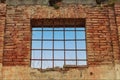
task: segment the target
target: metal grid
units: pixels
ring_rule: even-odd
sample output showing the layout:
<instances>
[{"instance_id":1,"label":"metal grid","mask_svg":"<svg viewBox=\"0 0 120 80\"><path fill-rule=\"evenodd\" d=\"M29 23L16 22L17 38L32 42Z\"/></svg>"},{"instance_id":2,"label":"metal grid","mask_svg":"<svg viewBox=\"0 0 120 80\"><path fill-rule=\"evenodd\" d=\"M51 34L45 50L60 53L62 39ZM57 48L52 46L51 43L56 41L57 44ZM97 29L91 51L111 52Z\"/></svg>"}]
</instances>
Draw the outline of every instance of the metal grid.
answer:
<instances>
[{"instance_id":1,"label":"metal grid","mask_svg":"<svg viewBox=\"0 0 120 80\"><path fill-rule=\"evenodd\" d=\"M61 67L61 68L66 65L72 65L76 66L85 65L87 64L86 55L86 42L85 31L85 27L63 27L56 27L58 28L52 27L36 27L38 28L33 27L32 30L32 40L31 57L31 67L36 68L44 69L49 68Z\"/></svg>"}]
</instances>

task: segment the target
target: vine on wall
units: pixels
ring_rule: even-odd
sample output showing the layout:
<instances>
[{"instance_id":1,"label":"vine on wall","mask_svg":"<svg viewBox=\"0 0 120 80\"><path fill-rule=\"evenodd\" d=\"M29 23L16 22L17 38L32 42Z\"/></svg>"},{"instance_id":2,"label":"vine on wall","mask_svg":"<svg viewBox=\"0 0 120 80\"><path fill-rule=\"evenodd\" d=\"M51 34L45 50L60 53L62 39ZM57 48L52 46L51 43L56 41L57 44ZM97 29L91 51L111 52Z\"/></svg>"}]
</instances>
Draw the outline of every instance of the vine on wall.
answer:
<instances>
[{"instance_id":1,"label":"vine on wall","mask_svg":"<svg viewBox=\"0 0 120 80\"><path fill-rule=\"evenodd\" d=\"M60 7L60 3L63 1L61 0L49 0L49 5L55 8L55 9L59 9Z\"/></svg>"}]
</instances>

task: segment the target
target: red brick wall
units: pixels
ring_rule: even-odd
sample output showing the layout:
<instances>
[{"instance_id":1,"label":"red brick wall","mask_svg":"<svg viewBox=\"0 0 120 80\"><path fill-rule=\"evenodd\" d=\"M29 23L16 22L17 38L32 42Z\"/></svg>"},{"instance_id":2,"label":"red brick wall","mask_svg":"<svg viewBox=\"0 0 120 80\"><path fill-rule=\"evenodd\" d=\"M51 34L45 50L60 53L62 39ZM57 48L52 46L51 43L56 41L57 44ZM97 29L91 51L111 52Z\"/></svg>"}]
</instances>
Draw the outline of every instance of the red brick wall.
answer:
<instances>
[{"instance_id":1,"label":"red brick wall","mask_svg":"<svg viewBox=\"0 0 120 80\"><path fill-rule=\"evenodd\" d=\"M118 37L119 29L117 25L120 25L118 24L119 22L119 15L117 17L117 24L116 23L116 14L119 14L120 7L117 4L115 8L109 7L105 7L102 9L95 7L97 8L82 7L84 6L78 5L70 5L64 6L57 10L54 9L50 7L45 6L35 5L34 6L30 5L26 6L24 5L22 6L7 6L6 22L5 33L4 55L3 60L3 64L12 66L13 65L27 65L27 67L30 63L30 56L31 36L31 29L30 20L32 19L51 18L86 18L86 31L87 37L86 35L87 41L87 49L88 61L88 65L98 65L111 64L115 63L115 61L119 60L119 42L119 35ZM116 13L115 12L116 9Z\"/></svg>"},{"instance_id":2,"label":"red brick wall","mask_svg":"<svg viewBox=\"0 0 120 80\"><path fill-rule=\"evenodd\" d=\"M0 63L2 63L3 54L3 50L4 44L3 46L4 40L4 32L5 24L6 10L6 5L4 4L0 4Z\"/></svg>"},{"instance_id":3,"label":"red brick wall","mask_svg":"<svg viewBox=\"0 0 120 80\"><path fill-rule=\"evenodd\" d=\"M7 6L7 12L6 23L5 34L4 55L3 62L4 60L3 64L6 65L29 65L30 55L30 35L31 37L30 30L30 19L26 18L26 14L23 14L23 10L22 8L18 8L11 6Z\"/></svg>"},{"instance_id":4,"label":"red brick wall","mask_svg":"<svg viewBox=\"0 0 120 80\"><path fill-rule=\"evenodd\" d=\"M88 47L87 45L88 53L88 61L89 65L94 65L114 63L117 59L118 60L119 49L118 40L118 32L115 20L115 17L114 8L110 7L105 7L102 9L95 9L97 10L92 9L88 12L88 16L86 24L87 26L87 41Z\"/></svg>"},{"instance_id":5,"label":"red brick wall","mask_svg":"<svg viewBox=\"0 0 120 80\"><path fill-rule=\"evenodd\" d=\"M117 5L116 3L114 10L115 8L115 15L116 19L115 17L116 21L115 19L117 28L118 38L119 40L118 45L120 46L120 3L118 3ZM118 52L116 56L118 61L116 62L120 62L120 52L119 54ZM119 48L120 51L120 47Z\"/></svg>"}]
</instances>

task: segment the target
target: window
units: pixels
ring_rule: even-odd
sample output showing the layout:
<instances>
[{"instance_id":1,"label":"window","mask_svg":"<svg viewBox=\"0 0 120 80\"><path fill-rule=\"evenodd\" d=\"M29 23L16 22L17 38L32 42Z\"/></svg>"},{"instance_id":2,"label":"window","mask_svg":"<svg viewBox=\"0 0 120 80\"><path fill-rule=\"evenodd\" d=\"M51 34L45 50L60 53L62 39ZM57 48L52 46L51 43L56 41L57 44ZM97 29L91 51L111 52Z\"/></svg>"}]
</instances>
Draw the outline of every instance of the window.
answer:
<instances>
[{"instance_id":1,"label":"window","mask_svg":"<svg viewBox=\"0 0 120 80\"><path fill-rule=\"evenodd\" d=\"M66 65L74 65L76 66L87 65L86 54L86 42L85 31L85 27L33 27L32 30L32 39L31 56L31 67L36 68L44 69L49 68L59 67L61 68Z\"/></svg>"}]
</instances>

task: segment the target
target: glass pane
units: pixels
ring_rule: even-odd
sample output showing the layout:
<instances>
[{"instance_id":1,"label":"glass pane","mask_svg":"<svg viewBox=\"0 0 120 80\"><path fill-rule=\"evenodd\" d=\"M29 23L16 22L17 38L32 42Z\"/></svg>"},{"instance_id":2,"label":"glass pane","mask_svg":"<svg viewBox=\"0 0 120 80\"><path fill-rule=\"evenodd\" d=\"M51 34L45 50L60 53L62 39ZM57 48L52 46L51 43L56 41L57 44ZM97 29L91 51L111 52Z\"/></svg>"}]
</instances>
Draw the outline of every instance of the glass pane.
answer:
<instances>
[{"instance_id":1,"label":"glass pane","mask_svg":"<svg viewBox=\"0 0 120 80\"><path fill-rule=\"evenodd\" d=\"M41 51L39 50L32 50L32 59L41 59Z\"/></svg>"},{"instance_id":2,"label":"glass pane","mask_svg":"<svg viewBox=\"0 0 120 80\"><path fill-rule=\"evenodd\" d=\"M42 69L51 68L52 68L52 61L43 61L42 64Z\"/></svg>"},{"instance_id":3,"label":"glass pane","mask_svg":"<svg viewBox=\"0 0 120 80\"><path fill-rule=\"evenodd\" d=\"M85 30L85 28L76 28L76 30Z\"/></svg>"},{"instance_id":4,"label":"glass pane","mask_svg":"<svg viewBox=\"0 0 120 80\"><path fill-rule=\"evenodd\" d=\"M64 39L63 31L54 31L54 39Z\"/></svg>"},{"instance_id":5,"label":"glass pane","mask_svg":"<svg viewBox=\"0 0 120 80\"><path fill-rule=\"evenodd\" d=\"M32 39L41 39L42 35L41 31L33 31L32 34Z\"/></svg>"},{"instance_id":6,"label":"glass pane","mask_svg":"<svg viewBox=\"0 0 120 80\"><path fill-rule=\"evenodd\" d=\"M54 28L54 30L64 30L64 28Z\"/></svg>"},{"instance_id":7,"label":"glass pane","mask_svg":"<svg viewBox=\"0 0 120 80\"><path fill-rule=\"evenodd\" d=\"M43 39L53 39L53 32L51 31L43 31Z\"/></svg>"},{"instance_id":8,"label":"glass pane","mask_svg":"<svg viewBox=\"0 0 120 80\"><path fill-rule=\"evenodd\" d=\"M75 39L75 32L73 31L66 31L65 34L65 39Z\"/></svg>"},{"instance_id":9,"label":"glass pane","mask_svg":"<svg viewBox=\"0 0 120 80\"><path fill-rule=\"evenodd\" d=\"M64 41L54 41L54 49L64 49Z\"/></svg>"},{"instance_id":10,"label":"glass pane","mask_svg":"<svg viewBox=\"0 0 120 80\"><path fill-rule=\"evenodd\" d=\"M77 61L77 65L87 65L87 61Z\"/></svg>"},{"instance_id":11,"label":"glass pane","mask_svg":"<svg viewBox=\"0 0 120 80\"><path fill-rule=\"evenodd\" d=\"M52 59L52 51L43 51L43 59Z\"/></svg>"},{"instance_id":12,"label":"glass pane","mask_svg":"<svg viewBox=\"0 0 120 80\"><path fill-rule=\"evenodd\" d=\"M43 28L43 30L53 30L53 28Z\"/></svg>"},{"instance_id":13,"label":"glass pane","mask_svg":"<svg viewBox=\"0 0 120 80\"><path fill-rule=\"evenodd\" d=\"M54 51L54 59L64 59L64 51Z\"/></svg>"},{"instance_id":14,"label":"glass pane","mask_svg":"<svg viewBox=\"0 0 120 80\"><path fill-rule=\"evenodd\" d=\"M31 67L34 68L41 68L41 61L36 61L32 60L31 63Z\"/></svg>"},{"instance_id":15,"label":"glass pane","mask_svg":"<svg viewBox=\"0 0 120 80\"><path fill-rule=\"evenodd\" d=\"M77 49L86 49L86 42L84 41L77 41Z\"/></svg>"},{"instance_id":16,"label":"glass pane","mask_svg":"<svg viewBox=\"0 0 120 80\"><path fill-rule=\"evenodd\" d=\"M76 39L85 39L85 31L76 31Z\"/></svg>"},{"instance_id":17,"label":"glass pane","mask_svg":"<svg viewBox=\"0 0 120 80\"><path fill-rule=\"evenodd\" d=\"M75 28L65 28L65 30L75 30Z\"/></svg>"},{"instance_id":18,"label":"glass pane","mask_svg":"<svg viewBox=\"0 0 120 80\"><path fill-rule=\"evenodd\" d=\"M86 51L77 51L77 59L86 59Z\"/></svg>"},{"instance_id":19,"label":"glass pane","mask_svg":"<svg viewBox=\"0 0 120 80\"><path fill-rule=\"evenodd\" d=\"M42 28L32 28L32 30L42 30Z\"/></svg>"},{"instance_id":20,"label":"glass pane","mask_svg":"<svg viewBox=\"0 0 120 80\"><path fill-rule=\"evenodd\" d=\"M76 65L76 61L66 61L66 65Z\"/></svg>"},{"instance_id":21,"label":"glass pane","mask_svg":"<svg viewBox=\"0 0 120 80\"><path fill-rule=\"evenodd\" d=\"M32 49L41 49L41 41L32 41Z\"/></svg>"},{"instance_id":22,"label":"glass pane","mask_svg":"<svg viewBox=\"0 0 120 80\"><path fill-rule=\"evenodd\" d=\"M65 44L65 48L68 49L75 49L75 41L66 41Z\"/></svg>"},{"instance_id":23,"label":"glass pane","mask_svg":"<svg viewBox=\"0 0 120 80\"><path fill-rule=\"evenodd\" d=\"M65 55L66 53L66 59L76 59L75 51L66 51Z\"/></svg>"},{"instance_id":24,"label":"glass pane","mask_svg":"<svg viewBox=\"0 0 120 80\"><path fill-rule=\"evenodd\" d=\"M52 44L53 46L52 42L53 41L43 41L43 49L52 49Z\"/></svg>"},{"instance_id":25,"label":"glass pane","mask_svg":"<svg viewBox=\"0 0 120 80\"><path fill-rule=\"evenodd\" d=\"M64 62L65 61L55 61L54 63L54 67L56 67L63 68Z\"/></svg>"}]
</instances>

